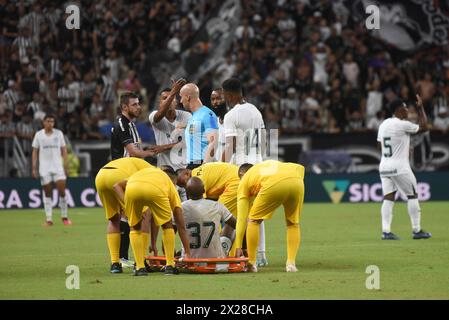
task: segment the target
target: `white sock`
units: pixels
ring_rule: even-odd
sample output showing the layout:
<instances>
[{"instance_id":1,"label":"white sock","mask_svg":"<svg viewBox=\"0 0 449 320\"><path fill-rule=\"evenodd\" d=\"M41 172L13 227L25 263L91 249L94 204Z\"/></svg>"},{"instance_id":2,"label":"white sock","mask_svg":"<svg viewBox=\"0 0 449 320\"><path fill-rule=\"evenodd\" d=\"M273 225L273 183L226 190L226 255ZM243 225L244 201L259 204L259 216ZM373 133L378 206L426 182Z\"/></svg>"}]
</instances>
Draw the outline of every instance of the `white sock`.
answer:
<instances>
[{"instance_id":1,"label":"white sock","mask_svg":"<svg viewBox=\"0 0 449 320\"><path fill-rule=\"evenodd\" d=\"M264 221L262 221L261 225L260 223L259 235L259 239L258 252L264 253L265 255L265 234Z\"/></svg>"},{"instance_id":2,"label":"white sock","mask_svg":"<svg viewBox=\"0 0 449 320\"><path fill-rule=\"evenodd\" d=\"M411 221L413 232L418 232L421 230L420 221L421 215L421 211L418 199L409 199L407 204L408 208L408 211Z\"/></svg>"},{"instance_id":3,"label":"white sock","mask_svg":"<svg viewBox=\"0 0 449 320\"><path fill-rule=\"evenodd\" d=\"M45 214L46 214L46 220L48 221L52 221L52 200L50 197L46 197L44 196L43 198Z\"/></svg>"},{"instance_id":4,"label":"white sock","mask_svg":"<svg viewBox=\"0 0 449 320\"><path fill-rule=\"evenodd\" d=\"M59 197L59 206L61 210L61 217L63 218L67 218L67 206L68 208L67 201L67 197L66 195L63 197Z\"/></svg>"},{"instance_id":5,"label":"white sock","mask_svg":"<svg viewBox=\"0 0 449 320\"><path fill-rule=\"evenodd\" d=\"M391 231L391 226L393 215L393 213L394 201L387 200L383 200L383 203L381 208L382 224L382 232L390 233Z\"/></svg>"}]
</instances>

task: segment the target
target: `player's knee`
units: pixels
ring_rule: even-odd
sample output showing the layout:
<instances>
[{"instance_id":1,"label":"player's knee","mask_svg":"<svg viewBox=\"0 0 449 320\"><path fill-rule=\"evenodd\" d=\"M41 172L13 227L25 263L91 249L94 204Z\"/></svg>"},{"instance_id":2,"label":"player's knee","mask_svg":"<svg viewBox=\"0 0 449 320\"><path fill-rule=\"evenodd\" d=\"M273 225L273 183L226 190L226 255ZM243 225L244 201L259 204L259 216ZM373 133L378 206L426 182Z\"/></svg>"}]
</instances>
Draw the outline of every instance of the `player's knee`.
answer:
<instances>
[{"instance_id":1,"label":"player's knee","mask_svg":"<svg viewBox=\"0 0 449 320\"><path fill-rule=\"evenodd\" d=\"M261 219L249 219L250 224L251 223L255 223L260 224L264 221Z\"/></svg>"}]
</instances>

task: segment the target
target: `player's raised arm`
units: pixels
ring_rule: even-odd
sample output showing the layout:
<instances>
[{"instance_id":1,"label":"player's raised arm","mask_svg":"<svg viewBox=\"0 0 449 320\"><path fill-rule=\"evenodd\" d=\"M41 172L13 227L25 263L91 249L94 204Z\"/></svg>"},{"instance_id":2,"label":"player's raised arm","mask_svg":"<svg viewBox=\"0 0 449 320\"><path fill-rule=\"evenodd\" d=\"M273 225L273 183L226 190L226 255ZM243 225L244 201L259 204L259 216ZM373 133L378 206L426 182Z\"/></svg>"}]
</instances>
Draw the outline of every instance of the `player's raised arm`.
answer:
<instances>
[{"instance_id":1,"label":"player's raised arm","mask_svg":"<svg viewBox=\"0 0 449 320\"><path fill-rule=\"evenodd\" d=\"M423 105L422 100L419 94L416 95L417 100L416 104L417 108L419 129L418 133L423 132L425 132L429 130L428 122L426 113L425 112Z\"/></svg>"},{"instance_id":2,"label":"player's raised arm","mask_svg":"<svg viewBox=\"0 0 449 320\"><path fill-rule=\"evenodd\" d=\"M173 100L180 91L182 87L186 84L186 80L181 78L182 79L179 79L175 82L173 82L172 88L167 99L163 101L160 105L158 110L154 116L154 120L153 118L154 123L157 123L162 120L162 119L166 114L170 107L173 101Z\"/></svg>"}]
</instances>

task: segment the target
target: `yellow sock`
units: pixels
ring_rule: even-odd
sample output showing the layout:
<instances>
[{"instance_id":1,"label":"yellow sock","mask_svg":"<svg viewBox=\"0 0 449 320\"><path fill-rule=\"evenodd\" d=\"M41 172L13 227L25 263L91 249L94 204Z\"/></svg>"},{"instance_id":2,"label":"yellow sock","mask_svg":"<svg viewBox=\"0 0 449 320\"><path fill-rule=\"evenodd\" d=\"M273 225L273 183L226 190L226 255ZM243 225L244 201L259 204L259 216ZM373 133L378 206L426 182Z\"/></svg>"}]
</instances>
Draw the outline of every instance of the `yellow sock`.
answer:
<instances>
[{"instance_id":1,"label":"yellow sock","mask_svg":"<svg viewBox=\"0 0 449 320\"><path fill-rule=\"evenodd\" d=\"M248 258L248 262L253 265L256 265L256 261L257 249L259 241L259 234L260 224L256 222L250 222L252 221L248 222L246 238L247 244Z\"/></svg>"},{"instance_id":2,"label":"yellow sock","mask_svg":"<svg viewBox=\"0 0 449 320\"><path fill-rule=\"evenodd\" d=\"M150 239L150 234L145 232L142 232L143 251L143 253L144 259L148 254L149 253L148 251Z\"/></svg>"},{"instance_id":3,"label":"yellow sock","mask_svg":"<svg viewBox=\"0 0 449 320\"><path fill-rule=\"evenodd\" d=\"M141 231L133 230L130 233L130 240L134 256L136 262L136 266L137 270L145 267L144 264L144 258L142 254L143 250L143 242L142 235Z\"/></svg>"},{"instance_id":4,"label":"yellow sock","mask_svg":"<svg viewBox=\"0 0 449 320\"><path fill-rule=\"evenodd\" d=\"M119 256L121 238L121 234L119 233L108 233L107 236L107 241L111 259L111 263L117 263L120 261Z\"/></svg>"},{"instance_id":5,"label":"yellow sock","mask_svg":"<svg viewBox=\"0 0 449 320\"><path fill-rule=\"evenodd\" d=\"M297 253L300 245L300 229L299 225L290 225L292 226L287 226L287 263L295 264L296 258Z\"/></svg>"},{"instance_id":6,"label":"yellow sock","mask_svg":"<svg viewBox=\"0 0 449 320\"><path fill-rule=\"evenodd\" d=\"M228 255L230 257L235 257L236 249L236 242L234 241Z\"/></svg>"},{"instance_id":7,"label":"yellow sock","mask_svg":"<svg viewBox=\"0 0 449 320\"><path fill-rule=\"evenodd\" d=\"M173 228L163 228L162 231L162 237L163 245L165 253L166 261L166 265L169 266L167 265L175 266L174 259L174 258L175 236Z\"/></svg>"}]
</instances>

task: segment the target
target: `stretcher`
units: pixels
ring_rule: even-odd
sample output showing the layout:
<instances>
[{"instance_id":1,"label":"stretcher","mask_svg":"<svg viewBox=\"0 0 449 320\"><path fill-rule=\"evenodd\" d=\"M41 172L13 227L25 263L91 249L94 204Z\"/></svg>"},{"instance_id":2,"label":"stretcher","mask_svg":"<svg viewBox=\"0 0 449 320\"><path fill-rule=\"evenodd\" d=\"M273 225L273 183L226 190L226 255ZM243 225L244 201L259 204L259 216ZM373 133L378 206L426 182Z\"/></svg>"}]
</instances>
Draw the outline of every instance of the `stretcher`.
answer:
<instances>
[{"instance_id":1,"label":"stretcher","mask_svg":"<svg viewBox=\"0 0 449 320\"><path fill-rule=\"evenodd\" d=\"M229 257L227 258L203 258L175 259L175 266L183 273L213 274L214 273L238 273L247 271L248 257L238 258ZM164 267L166 263L166 259L165 256L147 256L145 259L147 263L153 271L161 271Z\"/></svg>"}]
</instances>

